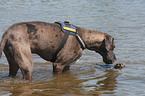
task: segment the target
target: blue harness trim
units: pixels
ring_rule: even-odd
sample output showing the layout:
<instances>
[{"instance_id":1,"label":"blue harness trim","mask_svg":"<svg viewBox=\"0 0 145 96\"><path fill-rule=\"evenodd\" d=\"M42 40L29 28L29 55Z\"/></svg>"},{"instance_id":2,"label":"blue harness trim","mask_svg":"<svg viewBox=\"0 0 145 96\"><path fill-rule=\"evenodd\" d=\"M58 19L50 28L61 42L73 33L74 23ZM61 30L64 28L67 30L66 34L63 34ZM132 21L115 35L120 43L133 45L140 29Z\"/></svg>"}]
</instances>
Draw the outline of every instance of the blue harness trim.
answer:
<instances>
[{"instance_id":1,"label":"blue harness trim","mask_svg":"<svg viewBox=\"0 0 145 96\"><path fill-rule=\"evenodd\" d=\"M77 37L76 38L80 44L82 49L84 50L86 48L86 44L85 43L82 39L78 34L77 28L73 25L71 23L70 25L68 21L62 22L58 21L60 22L54 22L60 25L61 26L61 30L65 33L61 42L57 50L51 60L51 62L55 62L57 58L57 55L63 47L67 40L69 36L69 35L73 35Z\"/></svg>"},{"instance_id":2,"label":"blue harness trim","mask_svg":"<svg viewBox=\"0 0 145 96\"><path fill-rule=\"evenodd\" d=\"M70 33L70 35L74 35L78 34L77 28L73 25L68 23L70 22L66 21L62 22L58 21L60 22L54 22L60 25L63 32L65 33L67 31L71 32ZM64 27L70 28L71 30L64 29ZM74 28L75 31L76 29L76 32L72 31Z\"/></svg>"}]
</instances>

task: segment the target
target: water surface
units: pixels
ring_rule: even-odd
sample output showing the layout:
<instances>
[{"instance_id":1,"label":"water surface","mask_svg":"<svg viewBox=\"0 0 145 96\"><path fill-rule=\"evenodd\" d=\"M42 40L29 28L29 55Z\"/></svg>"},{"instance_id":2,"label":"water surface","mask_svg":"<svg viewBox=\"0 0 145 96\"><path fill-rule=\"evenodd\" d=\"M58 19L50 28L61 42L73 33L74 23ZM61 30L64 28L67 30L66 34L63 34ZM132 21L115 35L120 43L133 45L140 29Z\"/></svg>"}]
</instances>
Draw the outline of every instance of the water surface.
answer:
<instances>
[{"instance_id":1,"label":"water surface","mask_svg":"<svg viewBox=\"0 0 145 96\"><path fill-rule=\"evenodd\" d=\"M94 52L86 50L84 50L83 55L80 60L80 61L72 65L70 71L63 74L57 75L52 75L52 64L42 59L38 56L34 54L33 57L34 66L33 81L31 82L26 81L22 80L22 76L20 70L15 78L8 77L8 64L5 55L3 54L0 61L0 95L3 96L50 96L62 96L70 96L87 95L92 96L96 95L101 96L144 96L145 92L144 90L145 82L145 37L145 0L1 0L0 5L0 36L2 37L3 32L11 25L15 23L21 22L32 21L38 21L51 22L68 20L73 24L82 27L101 31L109 34L115 38L115 42L116 46L115 51L117 60L122 62L127 66L122 70L107 70L95 67L95 63L102 63L102 57Z\"/></svg>"}]
</instances>

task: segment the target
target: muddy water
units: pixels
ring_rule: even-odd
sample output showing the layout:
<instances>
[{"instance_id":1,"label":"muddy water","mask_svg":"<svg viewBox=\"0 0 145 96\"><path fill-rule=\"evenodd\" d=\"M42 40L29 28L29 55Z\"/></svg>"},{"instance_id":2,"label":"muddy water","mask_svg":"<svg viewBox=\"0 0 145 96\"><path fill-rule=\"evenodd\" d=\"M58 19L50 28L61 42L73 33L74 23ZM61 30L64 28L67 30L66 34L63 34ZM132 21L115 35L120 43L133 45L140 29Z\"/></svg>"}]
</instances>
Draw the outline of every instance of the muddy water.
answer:
<instances>
[{"instance_id":1,"label":"muddy water","mask_svg":"<svg viewBox=\"0 0 145 96\"><path fill-rule=\"evenodd\" d=\"M14 79L8 77L9 70L7 61L5 55L3 54L0 61L0 95L3 96L60 96L74 96L83 95L96 96L94 95L103 96L144 96L145 92L144 90L145 86L145 37L145 0L62 0L26 0L1 0L0 5L0 36L2 37L3 32L11 25L18 22L33 21L40 21L51 22L68 20L75 25L91 29L99 30L107 33L111 35L115 38L115 42L116 46L115 51L117 58L117 62L119 61L123 62L127 66L122 70L107 70L96 67L96 63L102 63L102 57L94 52L88 50L84 50L83 55L80 60L80 61L72 65L70 71L63 74L57 75L52 75L52 64L42 59L38 55L33 54L34 69L33 76L33 81L31 82L26 81L22 80L22 76L20 70Z\"/></svg>"}]
</instances>

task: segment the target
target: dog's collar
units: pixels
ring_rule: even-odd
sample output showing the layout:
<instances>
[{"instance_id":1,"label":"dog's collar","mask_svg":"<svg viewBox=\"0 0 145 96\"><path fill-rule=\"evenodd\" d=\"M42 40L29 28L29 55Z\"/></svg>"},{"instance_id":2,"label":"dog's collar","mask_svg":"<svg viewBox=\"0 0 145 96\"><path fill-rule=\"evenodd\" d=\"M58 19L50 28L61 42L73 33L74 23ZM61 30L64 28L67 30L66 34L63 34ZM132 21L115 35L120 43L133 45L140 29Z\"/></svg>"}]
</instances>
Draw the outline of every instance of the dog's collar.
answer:
<instances>
[{"instance_id":1,"label":"dog's collar","mask_svg":"<svg viewBox=\"0 0 145 96\"><path fill-rule=\"evenodd\" d=\"M65 33L61 42L59 46L51 60L51 62L55 62L57 58L57 54L60 52L67 40L69 36L69 35L73 35L77 37L76 38L81 46L82 49L84 50L86 47L86 45L82 38L79 36L77 29L74 25L70 24L68 24L70 23L66 21L64 22L54 22L60 25L61 26L61 30Z\"/></svg>"}]
</instances>

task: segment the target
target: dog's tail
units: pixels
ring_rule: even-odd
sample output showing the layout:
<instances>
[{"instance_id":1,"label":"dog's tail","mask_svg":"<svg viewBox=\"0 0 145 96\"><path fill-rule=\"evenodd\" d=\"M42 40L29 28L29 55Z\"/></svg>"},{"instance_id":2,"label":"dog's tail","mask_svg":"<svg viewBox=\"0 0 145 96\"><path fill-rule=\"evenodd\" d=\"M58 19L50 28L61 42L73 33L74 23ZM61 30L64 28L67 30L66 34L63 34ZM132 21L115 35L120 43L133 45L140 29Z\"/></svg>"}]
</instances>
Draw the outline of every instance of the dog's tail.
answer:
<instances>
[{"instance_id":1,"label":"dog's tail","mask_svg":"<svg viewBox=\"0 0 145 96\"><path fill-rule=\"evenodd\" d=\"M3 36L0 44L0 57L1 59L3 49L4 49L6 41L6 37L8 36Z\"/></svg>"}]
</instances>

